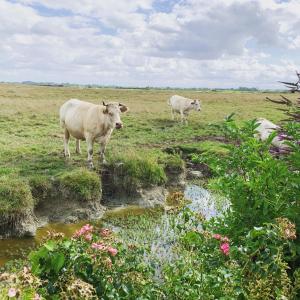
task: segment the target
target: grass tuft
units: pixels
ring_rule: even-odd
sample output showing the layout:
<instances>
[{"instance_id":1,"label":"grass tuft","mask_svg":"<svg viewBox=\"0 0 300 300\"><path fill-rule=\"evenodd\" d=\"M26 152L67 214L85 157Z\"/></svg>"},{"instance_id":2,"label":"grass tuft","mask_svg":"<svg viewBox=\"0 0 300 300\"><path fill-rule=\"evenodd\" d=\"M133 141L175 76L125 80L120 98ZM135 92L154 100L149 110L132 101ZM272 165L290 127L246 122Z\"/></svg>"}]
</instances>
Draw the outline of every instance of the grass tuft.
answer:
<instances>
[{"instance_id":1,"label":"grass tuft","mask_svg":"<svg viewBox=\"0 0 300 300\"><path fill-rule=\"evenodd\" d=\"M35 205L37 205L40 200L48 197L52 187L52 184L50 178L46 176L38 175L37 175L30 177L29 182L29 183L31 190L31 192L35 202Z\"/></svg>"},{"instance_id":2,"label":"grass tuft","mask_svg":"<svg viewBox=\"0 0 300 300\"><path fill-rule=\"evenodd\" d=\"M69 172L64 173L58 177L58 179L61 189L66 190L73 194L82 201L95 201L99 199L101 194L101 184L100 179L98 174L83 168L79 168Z\"/></svg>"},{"instance_id":3,"label":"grass tuft","mask_svg":"<svg viewBox=\"0 0 300 300\"><path fill-rule=\"evenodd\" d=\"M0 178L0 213L4 215L15 213L19 213L29 208L33 208L33 203L34 203L29 184L25 181L21 179L17 178L13 178L5 176Z\"/></svg>"},{"instance_id":4,"label":"grass tuft","mask_svg":"<svg viewBox=\"0 0 300 300\"><path fill-rule=\"evenodd\" d=\"M124 190L128 194L130 194L140 187L149 187L153 185L161 185L165 183L167 178L163 167L157 162L157 158L150 155L143 154L139 154L132 152L127 153L119 154L113 154L109 159L109 163L108 167L109 171L113 174L114 184L120 190Z\"/></svg>"}]
</instances>

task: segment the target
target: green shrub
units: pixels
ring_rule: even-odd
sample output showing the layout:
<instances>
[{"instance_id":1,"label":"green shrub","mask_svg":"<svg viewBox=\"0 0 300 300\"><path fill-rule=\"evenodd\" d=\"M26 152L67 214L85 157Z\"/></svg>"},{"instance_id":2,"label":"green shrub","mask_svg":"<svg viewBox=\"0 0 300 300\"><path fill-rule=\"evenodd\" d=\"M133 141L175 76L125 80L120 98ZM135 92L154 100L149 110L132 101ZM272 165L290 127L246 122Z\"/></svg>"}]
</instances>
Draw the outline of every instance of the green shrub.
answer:
<instances>
[{"instance_id":1,"label":"green shrub","mask_svg":"<svg viewBox=\"0 0 300 300\"><path fill-rule=\"evenodd\" d=\"M257 124L255 120L247 122L240 128L232 119L228 119L225 123L223 129L227 136L237 143L226 146L228 150L228 155L220 157L210 155L206 158L216 177L212 183L211 187L230 201L231 205L226 217L227 227L231 234L238 236L250 230L255 226L261 226L266 222L273 222L275 218L285 216L290 218L294 222L300 225L299 212L299 198L300 194L299 177L299 173L291 169L288 158L284 159L278 159L270 154L270 146L273 136L272 136L265 142L260 142L253 137ZM193 159L197 161L197 155Z\"/></svg>"},{"instance_id":2,"label":"green shrub","mask_svg":"<svg viewBox=\"0 0 300 300\"><path fill-rule=\"evenodd\" d=\"M99 176L97 173L90 171L86 169L80 168L81 169L76 169L70 172L67 172L59 176L58 180L60 185L60 188L69 192L75 195L79 199L83 201L91 201L99 199L101 192L101 185Z\"/></svg>"},{"instance_id":3,"label":"green shrub","mask_svg":"<svg viewBox=\"0 0 300 300\"><path fill-rule=\"evenodd\" d=\"M24 209L33 207L33 200L30 188L27 182L19 178L1 177L0 180L0 214L21 213Z\"/></svg>"},{"instance_id":4,"label":"green shrub","mask_svg":"<svg viewBox=\"0 0 300 300\"><path fill-rule=\"evenodd\" d=\"M157 159L150 156L145 156L143 157L134 153L130 153L128 154L118 154L111 157L110 156L108 168L113 175L114 184L119 190L123 190L130 194L140 187L149 187L153 185L163 185L166 181L166 175L162 166L158 164Z\"/></svg>"}]
</instances>

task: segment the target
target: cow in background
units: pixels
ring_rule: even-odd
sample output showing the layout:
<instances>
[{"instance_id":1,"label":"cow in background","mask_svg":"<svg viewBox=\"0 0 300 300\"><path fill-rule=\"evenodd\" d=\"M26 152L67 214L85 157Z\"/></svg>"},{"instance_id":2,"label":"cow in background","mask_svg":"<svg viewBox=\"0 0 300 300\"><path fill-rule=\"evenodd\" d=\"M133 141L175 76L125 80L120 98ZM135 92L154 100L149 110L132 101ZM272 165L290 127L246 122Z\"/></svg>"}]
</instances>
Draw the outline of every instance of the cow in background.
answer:
<instances>
[{"instance_id":1,"label":"cow in background","mask_svg":"<svg viewBox=\"0 0 300 300\"><path fill-rule=\"evenodd\" d=\"M168 104L171 106L172 119L174 120L175 118L175 113L176 113L180 114L181 118L181 122L187 124L187 118L191 110L200 111L201 111L201 104L199 100L186 98L178 95L173 95L169 100Z\"/></svg>"}]
</instances>

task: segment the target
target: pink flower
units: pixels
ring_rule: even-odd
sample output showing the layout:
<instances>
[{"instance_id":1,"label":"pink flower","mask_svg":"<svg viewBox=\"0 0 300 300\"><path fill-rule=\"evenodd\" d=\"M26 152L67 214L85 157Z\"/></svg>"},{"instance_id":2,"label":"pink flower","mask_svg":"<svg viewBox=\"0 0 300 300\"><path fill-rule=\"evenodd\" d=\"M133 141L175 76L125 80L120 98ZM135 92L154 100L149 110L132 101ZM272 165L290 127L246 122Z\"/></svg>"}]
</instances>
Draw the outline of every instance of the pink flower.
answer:
<instances>
[{"instance_id":1,"label":"pink flower","mask_svg":"<svg viewBox=\"0 0 300 300\"><path fill-rule=\"evenodd\" d=\"M229 255L230 246L229 243L224 243L220 245L220 249L223 253L223 254L227 256L228 255Z\"/></svg>"},{"instance_id":2,"label":"pink flower","mask_svg":"<svg viewBox=\"0 0 300 300\"><path fill-rule=\"evenodd\" d=\"M110 235L112 233L111 230L104 228L103 230L102 228L100 232L101 236L106 237Z\"/></svg>"},{"instance_id":3,"label":"pink flower","mask_svg":"<svg viewBox=\"0 0 300 300\"><path fill-rule=\"evenodd\" d=\"M10 288L8 291L8 297L13 298L11 297L15 297L17 293L17 290L14 288Z\"/></svg>"},{"instance_id":4,"label":"pink flower","mask_svg":"<svg viewBox=\"0 0 300 300\"><path fill-rule=\"evenodd\" d=\"M218 240L222 239L221 238L221 235L219 234L213 234L212 237Z\"/></svg>"},{"instance_id":5,"label":"pink flower","mask_svg":"<svg viewBox=\"0 0 300 300\"><path fill-rule=\"evenodd\" d=\"M229 238L226 236L225 236L221 238L221 241L224 242L228 243L229 242Z\"/></svg>"},{"instance_id":6,"label":"pink flower","mask_svg":"<svg viewBox=\"0 0 300 300\"><path fill-rule=\"evenodd\" d=\"M93 230L93 226L89 224L87 224L82 227L82 228L85 232L92 231Z\"/></svg>"},{"instance_id":7,"label":"pink flower","mask_svg":"<svg viewBox=\"0 0 300 300\"><path fill-rule=\"evenodd\" d=\"M117 249L113 248L114 247L110 247L107 249L109 253L113 256L114 256L118 253Z\"/></svg>"},{"instance_id":8,"label":"pink flower","mask_svg":"<svg viewBox=\"0 0 300 300\"><path fill-rule=\"evenodd\" d=\"M79 237L88 233L92 232L93 228L94 227L88 224L85 225L81 228L75 232L74 237Z\"/></svg>"},{"instance_id":9,"label":"pink flower","mask_svg":"<svg viewBox=\"0 0 300 300\"><path fill-rule=\"evenodd\" d=\"M41 300L42 299L40 295L36 293L33 299L34 300Z\"/></svg>"},{"instance_id":10,"label":"pink flower","mask_svg":"<svg viewBox=\"0 0 300 300\"><path fill-rule=\"evenodd\" d=\"M89 233L84 236L85 240L90 241L92 240L92 234Z\"/></svg>"},{"instance_id":11,"label":"pink flower","mask_svg":"<svg viewBox=\"0 0 300 300\"><path fill-rule=\"evenodd\" d=\"M91 247L94 249L99 250L106 250L107 249L107 245L106 247L103 243L92 243Z\"/></svg>"}]
</instances>

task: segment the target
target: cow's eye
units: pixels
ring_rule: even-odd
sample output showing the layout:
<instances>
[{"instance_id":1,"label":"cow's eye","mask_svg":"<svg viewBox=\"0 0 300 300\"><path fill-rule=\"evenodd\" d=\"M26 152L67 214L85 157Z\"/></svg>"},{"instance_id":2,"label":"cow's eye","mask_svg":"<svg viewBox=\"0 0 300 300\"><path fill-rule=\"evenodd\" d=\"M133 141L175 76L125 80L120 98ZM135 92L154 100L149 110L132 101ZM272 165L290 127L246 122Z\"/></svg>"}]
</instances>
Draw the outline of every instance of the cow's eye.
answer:
<instances>
[{"instance_id":1,"label":"cow's eye","mask_svg":"<svg viewBox=\"0 0 300 300\"><path fill-rule=\"evenodd\" d=\"M109 115L112 117L114 114L110 112Z\"/></svg>"}]
</instances>

